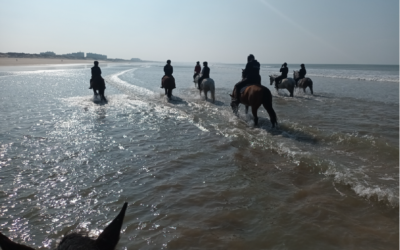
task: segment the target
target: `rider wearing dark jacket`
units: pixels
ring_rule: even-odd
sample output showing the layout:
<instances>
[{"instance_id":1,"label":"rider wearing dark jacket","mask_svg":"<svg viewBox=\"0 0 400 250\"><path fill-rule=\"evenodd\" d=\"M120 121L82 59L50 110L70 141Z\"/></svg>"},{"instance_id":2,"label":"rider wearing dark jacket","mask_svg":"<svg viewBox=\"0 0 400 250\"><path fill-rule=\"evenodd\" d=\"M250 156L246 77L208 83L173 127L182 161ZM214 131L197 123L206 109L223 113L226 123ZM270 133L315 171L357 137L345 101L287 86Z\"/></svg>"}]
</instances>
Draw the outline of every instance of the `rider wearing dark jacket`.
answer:
<instances>
[{"instance_id":1,"label":"rider wearing dark jacket","mask_svg":"<svg viewBox=\"0 0 400 250\"><path fill-rule=\"evenodd\" d=\"M199 61L197 61L196 65L194 70L195 72L193 76L193 78L194 80L196 76L200 74L201 70L201 67Z\"/></svg>"},{"instance_id":2,"label":"rider wearing dark jacket","mask_svg":"<svg viewBox=\"0 0 400 250\"><path fill-rule=\"evenodd\" d=\"M260 63L256 60L255 59L254 55L250 54L247 59L248 62L243 73L243 77L242 81L241 81L235 85L236 93L236 100L237 106L240 102L240 90L247 85L261 85L260 67Z\"/></svg>"},{"instance_id":3,"label":"rider wearing dark jacket","mask_svg":"<svg viewBox=\"0 0 400 250\"><path fill-rule=\"evenodd\" d=\"M281 81L283 79L287 78L288 72L289 70L287 66L287 65L286 61L281 67L280 71L281 73L281 75L276 78L275 79L275 87L278 88L279 81Z\"/></svg>"},{"instance_id":4,"label":"rider wearing dark jacket","mask_svg":"<svg viewBox=\"0 0 400 250\"><path fill-rule=\"evenodd\" d=\"M301 69L299 71L299 76L298 80L301 79L305 78L306 72L305 65L303 64L299 65L301 66Z\"/></svg>"},{"instance_id":5,"label":"rider wearing dark jacket","mask_svg":"<svg viewBox=\"0 0 400 250\"><path fill-rule=\"evenodd\" d=\"M171 60L167 60L167 63L164 67L164 75L161 80L166 76L168 76L174 78L172 75L173 73L173 68L171 64ZM163 88L162 83L161 84L161 88Z\"/></svg>"},{"instance_id":6,"label":"rider wearing dark jacket","mask_svg":"<svg viewBox=\"0 0 400 250\"><path fill-rule=\"evenodd\" d=\"M298 76L299 77L295 78L295 81L296 87L299 81L300 80L305 78L306 72L305 65L303 64L299 65L301 66L301 68L298 72Z\"/></svg>"},{"instance_id":7,"label":"rider wearing dark jacket","mask_svg":"<svg viewBox=\"0 0 400 250\"><path fill-rule=\"evenodd\" d=\"M208 64L205 60L205 62L203 62L203 66L204 66L201 73L201 76L198 82L198 88L200 91L201 87L201 83L204 79L209 78L210 78L210 67L209 69Z\"/></svg>"}]
</instances>

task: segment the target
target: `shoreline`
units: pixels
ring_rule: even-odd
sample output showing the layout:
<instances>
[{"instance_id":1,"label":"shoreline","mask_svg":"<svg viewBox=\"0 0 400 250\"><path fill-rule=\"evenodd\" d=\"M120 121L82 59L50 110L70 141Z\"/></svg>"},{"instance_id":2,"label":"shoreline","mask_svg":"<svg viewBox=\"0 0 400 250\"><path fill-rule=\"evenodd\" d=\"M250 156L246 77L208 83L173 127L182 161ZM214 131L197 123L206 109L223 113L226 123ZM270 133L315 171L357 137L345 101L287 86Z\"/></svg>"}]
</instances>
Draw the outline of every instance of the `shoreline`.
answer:
<instances>
[{"instance_id":1,"label":"shoreline","mask_svg":"<svg viewBox=\"0 0 400 250\"><path fill-rule=\"evenodd\" d=\"M26 66L47 65L63 65L74 64L93 65L94 60L71 59L67 59L45 58L0 58L0 67L7 66ZM118 62L106 61L102 60L98 60L100 64L113 63L120 63Z\"/></svg>"}]
</instances>

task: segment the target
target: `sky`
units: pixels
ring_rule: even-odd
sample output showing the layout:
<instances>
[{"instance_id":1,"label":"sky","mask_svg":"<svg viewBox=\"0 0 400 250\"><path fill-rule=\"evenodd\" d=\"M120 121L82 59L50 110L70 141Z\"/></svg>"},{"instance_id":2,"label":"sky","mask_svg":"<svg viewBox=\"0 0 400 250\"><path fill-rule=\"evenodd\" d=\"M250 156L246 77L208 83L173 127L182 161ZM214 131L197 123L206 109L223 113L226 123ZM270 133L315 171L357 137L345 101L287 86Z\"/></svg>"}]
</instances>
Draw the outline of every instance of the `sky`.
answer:
<instances>
[{"instance_id":1,"label":"sky","mask_svg":"<svg viewBox=\"0 0 400 250\"><path fill-rule=\"evenodd\" d=\"M95 0L70 0L66 1L42 0L0 0L0 53L13 52L36 53L51 51L62 54L82 51L103 54L111 58L139 58L143 60L183 62L206 61L216 63L245 63L248 55L253 54L260 63L273 63L370 64L399 64L399 0L393 0L204 0L200 1L188 0Z\"/></svg>"}]
</instances>

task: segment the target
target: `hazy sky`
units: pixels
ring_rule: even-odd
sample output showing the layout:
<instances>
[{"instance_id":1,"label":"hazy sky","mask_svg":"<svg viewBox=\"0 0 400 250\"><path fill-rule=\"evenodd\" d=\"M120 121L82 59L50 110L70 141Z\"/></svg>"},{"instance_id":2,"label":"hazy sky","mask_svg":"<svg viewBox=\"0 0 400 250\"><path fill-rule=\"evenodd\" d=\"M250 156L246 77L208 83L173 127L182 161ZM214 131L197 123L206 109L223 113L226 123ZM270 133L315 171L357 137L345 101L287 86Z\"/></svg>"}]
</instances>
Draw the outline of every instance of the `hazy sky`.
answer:
<instances>
[{"instance_id":1,"label":"hazy sky","mask_svg":"<svg viewBox=\"0 0 400 250\"><path fill-rule=\"evenodd\" d=\"M262 63L326 63L399 64L399 0L393 0L204 0L200 1L184 0L114 0L110 1L74 0L57 1L51 0L0 0L0 52L17 52L36 53L50 51L60 54L82 51L105 54L110 58L119 58L128 59L136 57L146 60L185 62L201 61L235 63L245 63L248 54L252 53Z\"/></svg>"}]
</instances>

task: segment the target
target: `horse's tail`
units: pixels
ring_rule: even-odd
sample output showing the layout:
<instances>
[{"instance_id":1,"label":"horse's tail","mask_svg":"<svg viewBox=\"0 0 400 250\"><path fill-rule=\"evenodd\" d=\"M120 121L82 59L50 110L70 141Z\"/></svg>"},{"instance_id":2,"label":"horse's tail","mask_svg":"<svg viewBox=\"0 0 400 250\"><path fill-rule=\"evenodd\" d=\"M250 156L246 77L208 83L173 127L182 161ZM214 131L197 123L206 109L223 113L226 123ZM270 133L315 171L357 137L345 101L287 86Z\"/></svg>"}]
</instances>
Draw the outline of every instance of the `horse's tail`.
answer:
<instances>
[{"instance_id":1,"label":"horse's tail","mask_svg":"<svg viewBox=\"0 0 400 250\"><path fill-rule=\"evenodd\" d=\"M313 81L309 78L310 85L309 86L312 96L313 94Z\"/></svg>"},{"instance_id":2,"label":"horse's tail","mask_svg":"<svg viewBox=\"0 0 400 250\"><path fill-rule=\"evenodd\" d=\"M215 82L213 81L211 85L210 91L211 89L211 94L213 102L215 102Z\"/></svg>"},{"instance_id":3,"label":"horse's tail","mask_svg":"<svg viewBox=\"0 0 400 250\"><path fill-rule=\"evenodd\" d=\"M277 117L272 105L272 95L269 89L263 86L263 105L264 107L267 111L270 117L270 120L272 124L272 127L276 127L274 126L277 125Z\"/></svg>"}]
</instances>

